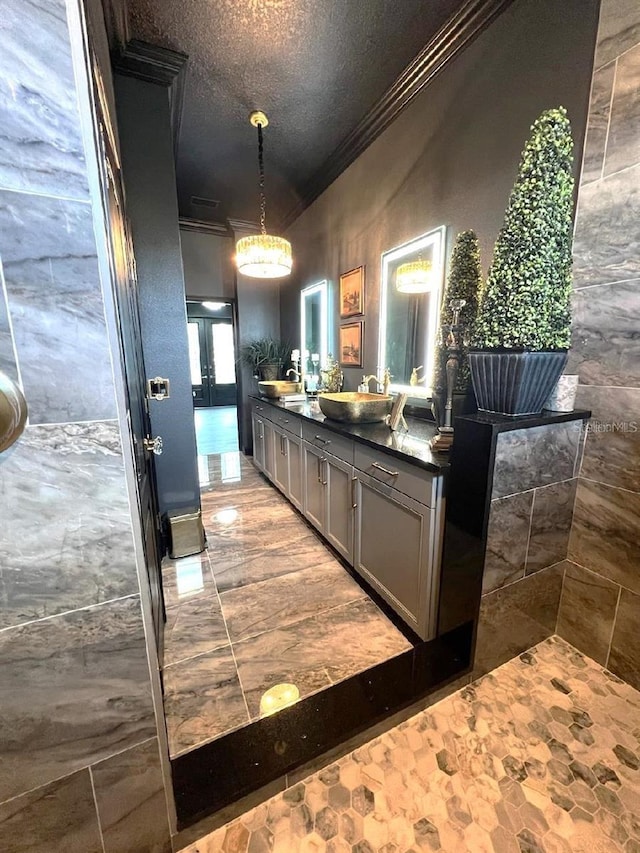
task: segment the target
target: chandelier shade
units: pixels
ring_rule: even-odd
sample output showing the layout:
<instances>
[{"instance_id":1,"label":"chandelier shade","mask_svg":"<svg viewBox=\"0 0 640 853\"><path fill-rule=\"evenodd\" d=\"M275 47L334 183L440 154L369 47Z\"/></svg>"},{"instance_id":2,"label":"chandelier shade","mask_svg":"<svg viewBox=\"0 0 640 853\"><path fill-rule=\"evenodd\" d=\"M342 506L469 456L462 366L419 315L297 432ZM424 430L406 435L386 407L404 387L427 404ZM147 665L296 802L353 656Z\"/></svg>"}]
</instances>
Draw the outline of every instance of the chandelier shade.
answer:
<instances>
[{"instance_id":1,"label":"chandelier shade","mask_svg":"<svg viewBox=\"0 0 640 853\"><path fill-rule=\"evenodd\" d=\"M253 111L249 117L250 123L257 128L258 138L259 189L260 207L260 233L243 237L236 242L236 265L239 272L249 277L270 279L283 277L291 273L292 266L292 255L291 244L284 238L267 234L266 229L266 201L264 187L265 182L264 175L263 129L268 125L267 116L261 111Z\"/></svg>"},{"instance_id":2,"label":"chandelier shade","mask_svg":"<svg viewBox=\"0 0 640 853\"><path fill-rule=\"evenodd\" d=\"M290 274L292 266L292 254L291 245L286 239L261 233L244 237L239 240L236 245L236 263L238 271L247 276L258 278L278 278Z\"/></svg>"},{"instance_id":3,"label":"chandelier shade","mask_svg":"<svg viewBox=\"0 0 640 853\"><path fill-rule=\"evenodd\" d=\"M396 290L402 293L415 294L428 292L432 288L433 282L431 261L419 259L400 265L396 271Z\"/></svg>"}]
</instances>

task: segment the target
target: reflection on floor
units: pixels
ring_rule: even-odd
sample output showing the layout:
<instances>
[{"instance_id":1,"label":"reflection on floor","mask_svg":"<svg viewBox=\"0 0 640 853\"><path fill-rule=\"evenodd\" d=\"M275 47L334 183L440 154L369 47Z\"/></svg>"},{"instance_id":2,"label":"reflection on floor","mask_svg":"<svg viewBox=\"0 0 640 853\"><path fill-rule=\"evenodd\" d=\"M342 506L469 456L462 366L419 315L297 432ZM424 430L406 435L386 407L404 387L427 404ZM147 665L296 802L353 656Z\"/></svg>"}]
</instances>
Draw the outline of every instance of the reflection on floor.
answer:
<instances>
[{"instance_id":1,"label":"reflection on floor","mask_svg":"<svg viewBox=\"0 0 640 853\"><path fill-rule=\"evenodd\" d=\"M194 409L194 415L198 455L202 457L211 454L227 453L238 450L238 434L237 411L236 406L226 406L222 407L200 408Z\"/></svg>"},{"instance_id":2,"label":"reflection on floor","mask_svg":"<svg viewBox=\"0 0 640 853\"><path fill-rule=\"evenodd\" d=\"M235 452L200 457L203 517L208 539L208 553L165 563L163 572L167 617L165 637L165 709L172 757L259 718L262 694L276 685L294 683L302 698L409 649L411 645L377 607L294 509L256 470L242 454Z\"/></svg>"},{"instance_id":3,"label":"reflection on floor","mask_svg":"<svg viewBox=\"0 0 640 853\"><path fill-rule=\"evenodd\" d=\"M634 853L640 852L640 694L555 636L512 661L197 842L184 849L183 853L260 850L287 853L302 851L342 853L414 853L421 850L448 853Z\"/></svg>"}]
</instances>

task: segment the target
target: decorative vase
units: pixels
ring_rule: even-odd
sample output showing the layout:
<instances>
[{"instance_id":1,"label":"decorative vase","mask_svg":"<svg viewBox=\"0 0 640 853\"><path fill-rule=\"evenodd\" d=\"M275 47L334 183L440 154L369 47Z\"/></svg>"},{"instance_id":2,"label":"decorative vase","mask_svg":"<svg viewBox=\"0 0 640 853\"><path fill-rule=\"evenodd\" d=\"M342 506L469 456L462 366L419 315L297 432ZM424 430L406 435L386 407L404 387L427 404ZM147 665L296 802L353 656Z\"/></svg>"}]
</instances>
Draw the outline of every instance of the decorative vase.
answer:
<instances>
[{"instance_id":1,"label":"decorative vase","mask_svg":"<svg viewBox=\"0 0 640 853\"><path fill-rule=\"evenodd\" d=\"M278 361L279 362L262 362L257 368L259 377L261 381L274 381L279 379L282 363Z\"/></svg>"},{"instance_id":2,"label":"decorative vase","mask_svg":"<svg viewBox=\"0 0 640 853\"><path fill-rule=\"evenodd\" d=\"M467 392L454 392L452 403L452 426L456 417L475 412L477 408L473 391L470 387ZM446 391L443 389L435 389L432 393L432 399L431 410L437 426L442 428L445 424Z\"/></svg>"},{"instance_id":3,"label":"decorative vase","mask_svg":"<svg viewBox=\"0 0 640 853\"><path fill-rule=\"evenodd\" d=\"M522 351L477 350L469 352L469 361L474 390L479 410L512 416L519 416L540 414L563 369L567 359L567 353L563 351L532 352Z\"/></svg>"},{"instance_id":4,"label":"decorative vase","mask_svg":"<svg viewBox=\"0 0 640 853\"><path fill-rule=\"evenodd\" d=\"M545 403L544 408L551 411L562 412L570 412L574 410L578 384L579 376L575 374L564 374L559 377L558 382Z\"/></svg>"}]
</instances>

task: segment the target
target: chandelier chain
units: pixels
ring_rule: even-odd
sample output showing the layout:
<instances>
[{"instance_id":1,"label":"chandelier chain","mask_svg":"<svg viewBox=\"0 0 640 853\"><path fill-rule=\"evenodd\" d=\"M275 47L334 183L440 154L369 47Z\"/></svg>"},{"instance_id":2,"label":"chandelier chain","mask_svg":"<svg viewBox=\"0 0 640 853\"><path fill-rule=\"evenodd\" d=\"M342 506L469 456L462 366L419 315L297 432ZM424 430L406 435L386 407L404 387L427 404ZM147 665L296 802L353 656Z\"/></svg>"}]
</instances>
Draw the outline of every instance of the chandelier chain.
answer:
<instances>
[{"instance_id":1,"label":"chandelier chain","mask_svg":"<svg viewBox=\"0 0 640 853\"><path fill-rule=\"evenodd\" d=\"M262 123L257 123L258 139L259 169L260 204L260 226L262 234L266 234L266 201L264 188L265 184L264 173L264 163L263 140Z\"/></svg>"}]
</instances>

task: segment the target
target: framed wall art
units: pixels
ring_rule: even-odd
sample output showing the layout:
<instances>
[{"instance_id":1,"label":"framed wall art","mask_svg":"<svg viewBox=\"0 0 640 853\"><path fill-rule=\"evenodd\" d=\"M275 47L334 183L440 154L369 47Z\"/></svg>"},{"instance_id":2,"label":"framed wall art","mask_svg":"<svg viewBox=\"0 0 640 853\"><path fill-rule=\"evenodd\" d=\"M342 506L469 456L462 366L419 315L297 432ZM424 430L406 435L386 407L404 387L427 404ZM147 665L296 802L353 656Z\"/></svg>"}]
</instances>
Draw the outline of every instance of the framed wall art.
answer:
<instances>
[{"instance_id":1,"label":"framed wall art","mask_svg":"<svg viewBox=\"0 0 640 853\"><path fill-rule=\"evenodd\" d=\"M364 266L360 266L341 275L339 291L340 297L340 313L341 319L364 314Z\"/></svg>"},{"instance_id":2,"label":"framed wall art","mask_svg":"<svg viewBox=\"0 0 640 853\"><path fill-rule=\"evenodd\" d=\"M340 327L339 332L340 356L340 362L341 366L352 367L363 367L363 321L346 324Z\"/></svg>"}]
</instances>

